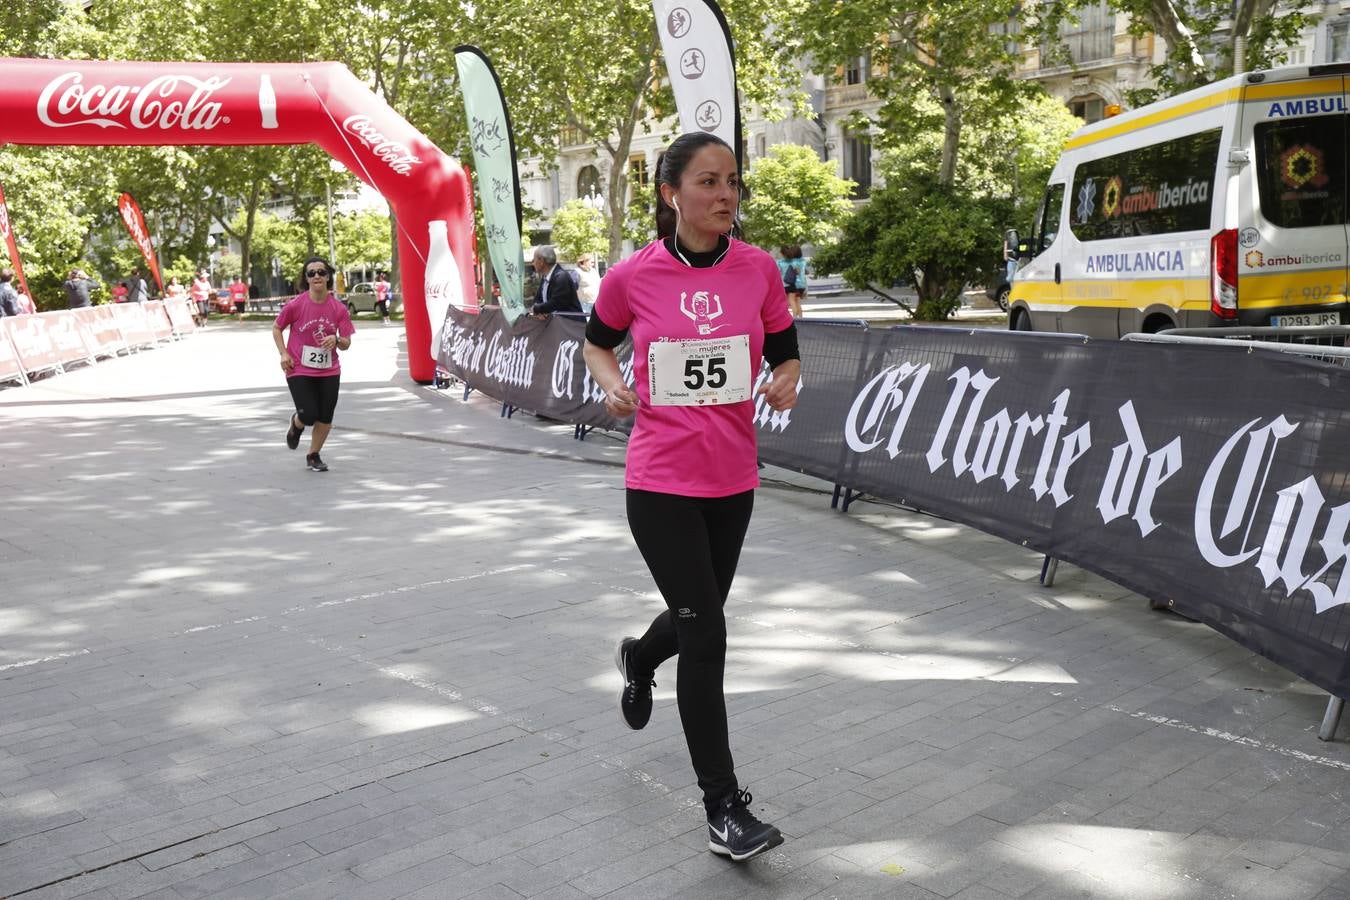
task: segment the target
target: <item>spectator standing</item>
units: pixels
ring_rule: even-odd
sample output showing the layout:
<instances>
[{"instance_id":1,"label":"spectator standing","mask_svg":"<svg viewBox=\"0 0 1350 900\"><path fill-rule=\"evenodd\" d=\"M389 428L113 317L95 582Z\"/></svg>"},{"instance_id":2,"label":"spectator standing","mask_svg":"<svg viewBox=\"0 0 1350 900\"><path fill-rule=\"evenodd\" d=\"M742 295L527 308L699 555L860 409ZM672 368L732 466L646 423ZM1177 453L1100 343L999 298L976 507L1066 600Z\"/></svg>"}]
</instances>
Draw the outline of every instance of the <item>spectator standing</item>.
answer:
<instances>
[{"instance_id":1,"label":"spectator standing","mask_svg":"<svg viewBox=\"0 0 1350 900\"><path fill-rule=\"evenodd\" d=\"M594 254L584 253L577 260L578 275L577 294L584 313L588 314L596 301L600 287L601 277L596 270Z\"/></svg>"},{"instance_id":2,"label":"spectator standing","mask_svg":"<svg viewBox=\"0 0 1350 900\"><path fill-rule=\"evenodd\" d=\"M198 324L204 327L209 317L211 296L214 292L205 270L198 270L190 289L190 293L197 310Z\"/></svg>"},{"instance_id":3,"label":"spectator standing","mask_svg":"<svg viewBox=\"0 0 1350 900\"><path fill-rule=\"evenodd\" d=\"M374 286L376 301L376 309L381 314L384 325L391 325L389 311L389 300L391 292L391 285L385 272L378 272Z\"/></svg>"},{"instance_id":4,"label":"spectator standing","mask_svg":"<svg viewBox=\"0 0 1350 900\"><path fill-rule=\"evenodd\" d=\"M127 298L127 302L143 302L149 299L149 295L148 286L141 270L137 268L127 282L128 291Z\"/></svg>"},{"instance_id":5,"label":"spectator standing","mask_svg":"<svg viewBox=\"0 0 1350 900\"><path fill-rule=\"evenodd\" d=\"M111 294L113 303L123 303L127 302L129 293L128 283L124 280L116 283L111 289Z\"/></svg>"},{"instance_id":6,"label":"spectator standing","mask_svg":"<svg viewBox=\"0 0 1350 900\"><path fill-rule=\"evenodd\" d=\"M73 309L91 306L91 294L97 283L88 277L83 270L77 268L71 270L67 279L62 285L68 301L68 308Z\"/></svg>"},{"instance_id":7,"label":"spectator standing","mask_svg":"<svg viewBox=\"0 0 1350 900\"><path fill-rule=\"evenodd\" d=\"M0 317L11 316L18 316L21 312L21 306L20 297L12 284L15 274L13 269L6 267L0 269Z\"/></svg>"},{"instance_id":8,"label":"spectator standing","mask_svg":"<svg viewBox=\"0 0 1350 900\"><path fill-rule=\"evenodd\" d=\"M802 317L802 300L806 292L806 276L805 271L806 263L799 245L788 245L780 247L781 258L777 261L791 313L794 319Z\"/></svg>"},{"instance_id":9,"label":"spectator standing","mask_svg":"<svg viewBox=\"0 0 1350 900\"><path fill-rule=\"evenodd\" d=\"M180 298L186 295L186 290L179 281L176 276L171 276L169 283L165 289L165 295L167 299L175 299Z\"/></svg>"},{"instance_id":10,"label":"spectator standing","mask_svg":"<svg viewBox=\"0 0 1350 900\"><path fill-rule=\"evenodd\" d=\"M531 265L540 278L540 283L531 311L533 315L540 316L558 312L581 312L581 308L571 276L561 267L557 265L556 251L550 246L542 246L535 249Z\"/></svg>"}]
</instances>

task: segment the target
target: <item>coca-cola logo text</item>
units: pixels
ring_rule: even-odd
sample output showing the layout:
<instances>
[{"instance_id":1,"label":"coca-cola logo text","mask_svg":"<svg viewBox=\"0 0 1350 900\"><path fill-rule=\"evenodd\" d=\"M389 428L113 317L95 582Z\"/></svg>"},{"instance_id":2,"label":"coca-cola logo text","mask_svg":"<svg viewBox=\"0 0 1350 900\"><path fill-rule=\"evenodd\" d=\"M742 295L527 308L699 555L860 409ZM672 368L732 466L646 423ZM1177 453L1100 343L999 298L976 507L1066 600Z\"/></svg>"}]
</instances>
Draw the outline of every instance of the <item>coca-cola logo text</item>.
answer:
<instances>
[{"instance_id":1,"label":"coca-cola logo text","mask_svg":"<svg viewBox=\"0 0 1350 900\"><path fill-rule=\"evenodd\" d=\"M391 140L376 128L367 115L351 115L342 122L344 130L355 136L380 159L384 162L395 172L402 175L410 174L412 167L422 161L404 144Z\"/></svg>"},{"instance_id":2,"label":"coca-cola logo text","mask_svg":"<svg viewBox=\"0 0 1350 900\"><path fill-rule=\"evenodd\" d=\"M159 76L140 86L116 84L109 86L97 83L85 86L83 73L71 72L57 77L45 86L38 99L37 113L41 122L53 128L94 125L105 128L208 130L230 119L221 115L221 103L210 100L212 95L230 82L229 78L211 77L203 80L191 76L171 74Z\"/></svg>"}]
</instances>

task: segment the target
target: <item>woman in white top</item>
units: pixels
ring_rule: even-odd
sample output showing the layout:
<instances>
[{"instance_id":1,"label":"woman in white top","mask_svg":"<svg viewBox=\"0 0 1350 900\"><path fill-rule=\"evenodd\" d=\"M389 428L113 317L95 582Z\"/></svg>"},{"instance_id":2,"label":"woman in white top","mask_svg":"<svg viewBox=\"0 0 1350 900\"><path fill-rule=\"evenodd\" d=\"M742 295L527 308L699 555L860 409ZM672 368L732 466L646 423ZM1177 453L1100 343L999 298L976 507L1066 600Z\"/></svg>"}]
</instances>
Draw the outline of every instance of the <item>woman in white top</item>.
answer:
<instances>
[{"instance_id":1,"label":"woman in white top","mask_svg":"<svg viewBox=\"0 0 1350 900\"><path fill-rule=\"evenodd\" d=\"M590 253L584 253L577 260L578 273L579 277L577 288L577 294L584 312L588 314L597 298L601 281L601 277L595 269L594 255Z\"/></svg>"}]
</instances>

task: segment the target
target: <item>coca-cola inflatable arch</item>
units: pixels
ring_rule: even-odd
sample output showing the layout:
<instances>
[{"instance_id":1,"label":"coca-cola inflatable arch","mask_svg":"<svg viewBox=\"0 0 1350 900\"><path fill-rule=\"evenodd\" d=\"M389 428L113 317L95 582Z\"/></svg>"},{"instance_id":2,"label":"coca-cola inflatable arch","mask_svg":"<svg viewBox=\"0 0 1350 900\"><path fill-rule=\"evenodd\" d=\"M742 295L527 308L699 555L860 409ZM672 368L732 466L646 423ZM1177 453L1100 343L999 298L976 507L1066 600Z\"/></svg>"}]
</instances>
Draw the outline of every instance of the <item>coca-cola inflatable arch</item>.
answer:
<instances>
[{"instance_id":1,"label":"coca-cola inflatable arch","mask_svg":"<svg viewBox=\"0 0 1350 900\"><path fill-rule=\"evenodd\" d=\"M0 59L0 141L33 145L243 145L316 143L388 199L399 221L399 253L410 375L418 382L434 379L433 329L439 330L448 307L474 297L471 188L465 171L338 63L290 64L168 63Z\"/></svg>"}]
</instances>

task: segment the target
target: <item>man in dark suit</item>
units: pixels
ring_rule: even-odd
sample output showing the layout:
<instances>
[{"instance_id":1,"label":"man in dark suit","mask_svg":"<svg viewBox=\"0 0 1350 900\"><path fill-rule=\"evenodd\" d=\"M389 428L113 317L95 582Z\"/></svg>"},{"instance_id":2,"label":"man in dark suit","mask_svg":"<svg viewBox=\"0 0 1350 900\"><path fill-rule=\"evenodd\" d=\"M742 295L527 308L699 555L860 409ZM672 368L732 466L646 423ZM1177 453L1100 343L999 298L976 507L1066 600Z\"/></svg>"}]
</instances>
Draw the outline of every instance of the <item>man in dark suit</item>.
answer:
<instances>
[{"instance_id":1,"label":"man in dark suit","mask_svg":"<svg viewBox=\"0 0 1350 900\"><path fill-rule=\"evenodd\" d=\"M581 307L574 284L569 273L557 264L556 254L552 246L542 246L535 249L531 265L540 278L540 285L530 312L535 315L544 315L556 312L582 312Z\"/></svg>"}]
</instances>

